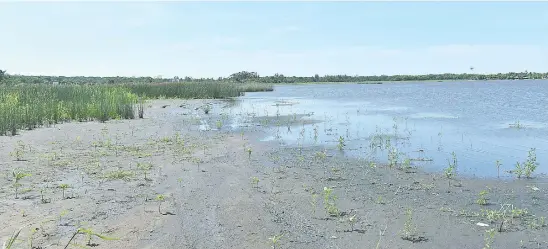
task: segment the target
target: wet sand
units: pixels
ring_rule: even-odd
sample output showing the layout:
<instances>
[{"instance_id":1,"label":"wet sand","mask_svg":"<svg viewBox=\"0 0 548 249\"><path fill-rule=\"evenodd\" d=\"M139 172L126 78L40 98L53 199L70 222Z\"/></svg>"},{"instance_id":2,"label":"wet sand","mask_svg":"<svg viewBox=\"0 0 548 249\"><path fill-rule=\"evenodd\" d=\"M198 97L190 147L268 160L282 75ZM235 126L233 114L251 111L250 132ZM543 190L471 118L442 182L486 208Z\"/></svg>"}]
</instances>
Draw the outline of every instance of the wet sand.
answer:
<instances>
[{"instance_id":1,"label":"wet sand","mask_svg":"<svg viewBox=\"0 0 548 249\"><path fill-rule=\"evenodd\" d=\"M259 142L275 122L262 118L254 119L257 124L232 131L228 129L227 102L219 100L158 100L150 103L142 120L121 120L105 122L68 123L21 133L14 137L0 137L0 155L3 159L0 169L0 239L3 243L16 229L23 228L14 248L27 248L30 237L35 248L64 248L72 235L81 226L117 240L104 240L92 236L92 248L456 248L484 248L490 237L486 231L493 229L491 248L548 248L548 227L544 217L548 216L547 183L545 178L511 180L462 178L457 176L450 182L443 173L427 173L418 168L391 167L344 156L344 151L322 145L302 148L281 147L276 141ZM14 170L33 174L20 180L16 199L12 174ZM297 117L285 117L284 123L311 122L304 114ZM325 188L332 189L331 197L338 197L328 205L324 201ZM478 204L479 192L487 190L485 206ZM84 245L89 241L79 234L73 242ZM211 112L207 114L200 108L211 103ZM17 161L16 150L21 160Z\"/></svg>"}]
</instances>

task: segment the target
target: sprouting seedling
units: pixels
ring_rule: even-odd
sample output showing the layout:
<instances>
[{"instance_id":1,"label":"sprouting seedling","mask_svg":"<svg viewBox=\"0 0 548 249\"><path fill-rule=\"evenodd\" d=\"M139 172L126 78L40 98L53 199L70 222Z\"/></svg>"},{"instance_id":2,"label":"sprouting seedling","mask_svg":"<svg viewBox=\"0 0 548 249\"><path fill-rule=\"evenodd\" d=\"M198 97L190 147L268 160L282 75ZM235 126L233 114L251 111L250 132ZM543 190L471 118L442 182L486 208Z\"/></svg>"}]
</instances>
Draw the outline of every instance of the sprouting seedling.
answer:
<instances>
[{"instance_id":1,"label":"sprouting seedling","mask_svg":"<svg viewBox=\"0 0 548 249\"><path fill-rule=\"evenodd\" d=\"M532 174L536 169L538 165L536 157L535 148L531 148L528 152L528 156L525 162L519 163L521 162L517 162L514 170L513 173L514 174L519 178L524 175L528 178L530 178Z\"/></svg>"},{"instance_id":2,"label":"sprouting seedling","mask_svg":"<svg viewBox=\"0 0 548 249\"><path fill-rule=\"evenodd\" d=\"M345 140L343 136L339 136L338 144L337 146L339 150L343 150L346 145L345 144Z\"/></svg>"},{"instance_id":3,"label":"sprouting seedling","mask_svg":"<svg viewBox=\"0 0 548 249\"><path fill-rule=\"evenodd\" d=\"M158 210L161 215L165 214L161 212L161 205L165 200L165 196L161 194L160 194L158 195L157 195L156 199L159 203Z\"/></svg>"},{"instance_id":4,"label":"sprouting seedling","mask_svg":"<svg viewBox=\"0 0 548 249\"><path fill-rule=\"evenodd\" d=\"M252 177L251 180L251 184L255 187L253 188L258 188L258 185L259 181L260 181L258 177Z\"/></svg>"},{"instance_id":5,"label":"sprouting seedling","mask_svg":"<svg viewBox=\"0 0 548 249\"><path fill-rule=\"evenodd\" d=\"M59 187L60 188L62 189L63 199L65 199L65 190L69 188L70 186L67 184L60 184Z\"/></svg>"},{"instance_id":6,"label":"sprouting seedling","mask_svg":"<svg viewBox=\"0 0 548 249\"><path fill-rule=\"evenodd\" d=\"M515 174L517 178L521 178L521 176L522 176L524 172L524 168L520 162L516 162L515 169L514 167L513 174Z\"/></svg>"},{"instance_id":7,"label":"sprouting seedling","mask_svg":"<svg viewBox=\"0 0 548 249\"><path fill-rule=\"evenodd\" d=\"M92 244L91 241L92 237L94 236L107 241L113 240L117 240L117 238L111 238L100 234L93 231L92 229L88 228L89 229L82 228L78 228L77 230L70 239L64 248L65 249L67 249L76 236L80 234L86 236L87 240L86 246L96 246L96 244ZM84 247L82 246L77 244L73 244L77 246Z\"/></svg>"},{"instance_id":8,"label":"sprouting seedling","mask_svg":"<svg viewBox=\"0 0 548 249\"><path fill-rule=\"evenodd\" d=\"M315 214L317 205L318 195L315 193L312 194L312 198L310 202L310 203L312 207L312 210L314 216Z\"/></svg>"},{"instance_id":9,"label":"sprouting seedling","mask_svg":"<svg viewBox=\"0 0 548 249\"><path fill-rule=\"evenodd\" d=\"M524 164L525 166L525 171L524 173L527 178L530 178L532 174L536 169L538 165L536 157L535 148L531 148L528 152L528 155L527 159Z\"/></svg>"},{"instance_id":10,"label":"sprouting seedling","mask_svg":"<svg viewBox=\"0 0 548 249\"><path fill-rule=\"evenodd\" d=\"M453 177L454 177L456 168L457 166L457 160L455 152L452 152L452 161L450 161L448 162L449 166L444 171L445 175L448 180L449 187L451 185L450 182Z\"/></svg>"},{"instance_id":11,"label":"sprouting seedling","mask_svg":"<svg viewBox=\"0 0 548 249\"><path fill-rule=\"evenodd\" d=\"M492 248L491 245L493 244L496 231L494 228L493 229L487 230L485 233L484 240L485 244L483 249L488 249Z\"/></svg>"},{"instance_id":12,"label":"sprouting seedling","mask_svg":"<svg viewBox=\"0 0 548 249\"><path fill-rule=\"evenodd\" d=\"M384 201L382 196L378 196L376 200L376 203L379 204L383 204L383 205L387 203Z\"/></svg>"},{"instance_id":13,"label":"sprouting seedling","mask_svg":"<svg viewBox=\"0 0 548 249\"><path fill-rule=\"evenodd\" d=\"M337 216L340 214L339 210L336 205L337 197L336 195L332 193L333 191L333 189L332 188L324 187L324 206L327 212L330 216Z\"/></svg>"},{"instance_id":14,"label":"sprouting seedling","mask_svg":"<svg viewBox=\"0 0 548 249\"><path fill-rule=\"evenodd\" d=\"M216 126L218 130L222 130L221 129L223 125L222 121L221 120L217 120L216 122Z\"/></svg>"},{"instance_id":15,"label":"sprouting seedling","mask_svg":"<svg viewBox=\"0 0 548 249\"><path fill-rule=\"evenodd\" d=\"M45 204L50 202L50 199L46 199L44 196L45 189L41 188L43 189L40 189L41 201L41 203Z\"/></svg>"},{"instance_id":16,"label":"sprouting seedling","mask_svg":"<svg viewBox=\"0 0 548 249\"><path fill-rule=\"evenodd\" d=\"M23 161L25 147L26 147L22 140L18 140L16 145L14 151L10 153L14 158L15 156L16 161Z\"/></svg>"},{"instance_id":17,"label":"sprouting seedling","mask_svg":"<svg viewBox=\"0 0 548 249\"><path fill-rule=\"evenodd\" d=\"M252 150L250 146L249 148L247 148L248 157L250 160L251 156Z\"/></svg>"},{"instance_id":18,"label":"sprouting seedling","mask_svg":"<svg viewBox=\"0 0 548 249\"><path fill-rule=\"evenodd\" d=\"M397 166L399 159L398 152L397 148L393 147L390 147L389 152L388 150L388 155L389 167L392 168L396 166Z\"/></svg>"},{"instance_id":19,"label":"sprouting seedling","mask_svg":"<svg viewBox=\"0 0 548 249\"><path fill-rule=\"evenodd\" d=\"M13 186L15 189L15 197L17 200L18 196L18 188L22 186L20 182L20 180L21 180L26 177L31 176L31 174L26 173L18 171L14 171L13 170L12 175L14 179L14 183Z\"/></svg>"},{"instance_id":20,"label":"sprouting seedling","mask_svg":"<svg viewBox=\"0 0 548 249\"><path fill-rule=\"evenodd\" d=\"M30 229L30 233L28 239L29 248L34 249L32 248L36 248L37 247L33 247L34 234L40 229L37 227L31 227Z\"/></svg>"},{"instance_id":21,"label":"sprouting seedling","mask_svg":"<svg viewBox=\"0 0 548 249\"><path fill-rule=\"evenodd\" d=\"M4 241L3 249L12 249L12 247L20 233L22 229L17 230L19 231L14 232L12 236L11 235L5 243Z\"/></svg>"},{"instance_id":22,"label":"sprouting seedling","mask_svg":"<svg viewBox=\"0 0 548 249\"><path fill-rule=\"evenodd\" d=\"M272 248L276 249L279 245L281 238L285 235L283 234L279 235L276 235L272 237L269 238L271 245L272 243Z\"/></svg>"},{"instance_id":23,"label":"sprouting seedling","mask_svg":"<svg viewBox=\"0 0 548 249\"><path fill-rule=\"evenodd\" d=\"M349 217L348 219L348 223L349 223L351 230L349 231L353 232L354 231L354 227L358 220L357 216L354 213L354 215Z\"/></svg>"},{"instance_id":24,"label":"sprouting seedling","mask_svg":"<svg viewBox=\"0 0 548 249\"><path fill-rule=\"evenodd\" d=\"M402 167L405 169L410 169L411 167L411 160L410 158L406 158L403 163Z\"/></svg>"},{"instance_id":25,"label":"sprouting seedling","mask_svg":"<svg viewBox=\"0 0 548 249\"><path fill-rule=\"evenodd\" d=\"M502 165L500 161L501 160L496 160L497 173L497 177L500 178L500 166Z\"/></svg>"},{"instance_id":26,"label":"sprouting seedling","mask_svg":"<svg viewBox=\"0 0 548 249\"><path fill-rule=\"evenodd\" d=\"M147 177L147 172L152 168L152 164L148 163L137 163L137 168L138 168L143 171L144 175L144 180L150 180Z\"/></svg>"},{"instance_id":27,"label":"sprouting seedling","mask_svg":"<svg viewBox=\"0 0 548 249\"><path fill-rule=\"evenodd\" d=\"M404 228L401 235L401 238L405 240L410 240L416 233L417 228L416 227L413 222L412 212L411 209L407 209L406 212L406 220L404 224Z\"/></svg>"},{"instance_id":28,"label":"sprouting seedling","mask_svg":"<svg viewBox=\"0 0 548 249\"><path fill-rule=\"evenodd\" d=\"M478 199L476 201L477 204L482 205L488 205L487 200L486 195L487 197L488 191L486 190L482 190L478 195Z\"/></svg>"},{"instance_id":29,"label":"sprouting seedling","mask_svg":"<svg viewBox=\"0 0 548 249\"><path fill-rule=\"evenodd\" d=\"M61 225L62 221L62 217L63 217L68 214L68 210L65 209L64 211L63 209L59 215L59 222Z\"/></svg>"}]
</instances>

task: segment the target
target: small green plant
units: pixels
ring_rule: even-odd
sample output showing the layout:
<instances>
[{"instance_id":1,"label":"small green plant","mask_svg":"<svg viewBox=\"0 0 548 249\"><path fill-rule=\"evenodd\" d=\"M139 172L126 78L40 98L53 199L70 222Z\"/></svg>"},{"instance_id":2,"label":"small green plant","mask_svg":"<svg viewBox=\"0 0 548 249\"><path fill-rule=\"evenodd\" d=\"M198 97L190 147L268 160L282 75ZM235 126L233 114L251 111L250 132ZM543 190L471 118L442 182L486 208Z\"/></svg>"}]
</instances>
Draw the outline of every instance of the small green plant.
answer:
<instances>
[{"instance_id":1,"label":"small green plant","mask_svg":"<svg viewBox=\"0 0 548 249\"><path fill-rule=\"evenodd\" d=\"M218 130L222 130L221 129L223 125L222 121L221 120L217 120L216 122L216 126Z\"/></svg>"},{"instance_id":2,"label":"small green plant","mask_svg":"<svg viewBox=\"0 0 548 249\"><path fill-rule=\"evenodd\" d=\"M455 152L452 152L452 160L449 160L448 162L448 166L444 171L445 175L448 180L449 187L450 185L451 187L450 181L451 183L451 180L454 176L456 173L457 164L457 160Z\"/></svg>"},{"instance_id":3,"label":"small green plant","mask_svg":"<svg viewBox=\"0 0 548 249\"><path fill-rule=\"evenodd\" d=\"M272 237L269 238L270 243L272 244L272 248L274 249L278 248L281 238L285 235L283 234L279 235L276 235Z\"/></svg>"},{"instance_id":4,"label":"small green plant","mask_svg":"<svg viewBox=\"0 0 548 249\"><path fill-rule=\"evenodd\" d=\"M67 190L70 186L67 184L60 184L59 187L60 188L62 189L62 196L64 200L65 198L65 194L66 188Z\"/></svg>"},{"instance_id":5,"label":"small green plant","mask_svg":"<svg viewBox=\"0 0 548 249\"><path fill-rule=\"evenodd\" d=\"M485 232L484 239L485 244L483 248L484 249L491 249L494 241L496 231L493 227L493 229L490 229Z\"/></svg>"},{"instance_id":6,"label":"small green plant","mask_svg":"<svg viewBox=\"0 0 548 249\"><path fill-rule=\"evenodd\" d=\"M315 193L313 193L311 197L312 197L311 201L310 202L312 208L312 212L314 216L315 215L317 207L317 205L318 195Z\"/></svg>"},{"instance_id":7,"label":"small green plant","mask_svg":"<svg viewBox=\"0 0 548 249\"><path fill-rule=\"evenodd\" d=\"M384 201L382 196L378 196L376 202L378 204L382 204L383 205L387 203Z\"/></svg>"},{"instance_id":8,"label":"small green plant","mask_svg":"<svg viewBox=\"0 0 548 249\"><path fill-rule=\"evenodd\" d=\"M252 150L250 146L248 149L247 147L248 158L251 159Z\"/></svg>"},{"instance_id":9,"label":"small green plant","mask_svg":"<svg viewBox=\"0 0 548 249\"><path fill-rule=\"evenodd\" d=\"M71 244L71 243L77 235L85 235L86 237L86 246L97 246L97 244L92 244L91 241L92 237L97 237L103 240L109 241L113 240L117 240L117 238L111 238L100 234L93 231L92 229L88 228L89 229L82 228L78 228L77 230L70 239L64 248L65 249L67 249ZM80 247L84 247L84 246L77 244L72 244Z\"/></svg>"},{"instance_id":10,"label":"small green plant","mask_svg":"<svg viewBox=\"0 0 548 249\"><path fill-rule=\"evenodd\" d=\"M411 160L410 158L406 158L403 163L402 168L403 169L408 169L412 168L411 165Z\"/></svg>"},{"instance_id":11,"label":"small green plant","mask_svg":"<svg viewBox=\"0 0 548 249\"><path fill-rule=\"evenodd\" d=\"M338 149L342 151L346 145L345 142L345 140L343 136L339 136L338 143L337 148L338 146Z\"/></svg>"},{"instance_id":12,"label":"small green plant","mask_svg":"<svg viewBox=\"0 0 548 249\"><path fill-rule=\"evenodd\" d=\"M328 187L324 187L324 193L323 191L324 197L324 206L329 216L339 216L340 212L336 205L336 202L338 198L333 192L333 189Z\"/></svg>"},{"instance_id":13,"label":"small green plant","mask_svg":"<svg viewBox=\"0 0 548 249\"><path fill-rule=\"evenodd\" d=\"M538 165L538 163L536 157L536 150L535 148L531 148L528 152L528 156L525 162L521 163L517 162L514 170L513 173L517 178L521 178L522 176L526 176L527 178L531 178L532 172L533 174L536 169Z\"/></svg>"},{"instance_id":14,"label":"small green plant","mask_svg":"<svg viewBox=\"0 0 548 249\"><path fill-rule=\"evenodd\" d=\"M144 180L150 180L147 177L147 173L151 168L152 170L152 164L148 163L137 163L137 168L141 170L142 171L143 171L144 176Z\"/></svg>"},{"instance_id":15,"label":"small green plant","mask_svg":"<svg viewBox=\"0 0 548 249\"><path fill-rule=\"evenodd\" d=\"M478 199L476 201L477 204L482 205L486 205L488 204L486 196L487 196L488 192L487 190L482 190L478 195Z\"/></svg>"},{"instance_id":16,"label":"small green plant","mask_svg":"<svg viewBox=\"0 0 548 249\"><path fill-rule=\"evenodd\" d=\"M516 162L516 164L514 170L512 172L517 178L521 178L523 176L524 172L524 167L520 162Z\"/></svg>"},{"instance_id":17,"label":"small green plant","mask_svg":"<svg viewBox=\"0 0 548 249\"><path fill-rule=\"evenodd\" d=\"M157 200L159 204L158 206L158 210L161 215L165 214L161 212L161 205L165 200L166 197L164 195L160 194L156 196L156 200Z\"/></svg>"},{"instance_id":18,"label":"small green plant","mask_svg":"<svg viewBox=\"0 0 548 249\"><path fill-rule=\"evenodd\" d=\"M12 249L13 245L17 239L22 229L19 229L19 230L13 233L4 244L2 248L5 249Z\"/></svg>"},{"instance_id":19,"label":"small green plant","mask_svg":"<svg viewBox=\"0 0 548 249\"><path fill-rule=\"evenodd\" d=\"M358 220L356 215L355 214L353 215L348 218L348 222L350 226L351 229L349 230L352 232L354 231L354 227Z\"/></svg>"},{"instance_id":20,"label":"small green plant","mask_svg":"<svg viewBox=\"0 0 548 249\"><path fill-rule=\"evenodd\" d=\"M530 221L529 227L532 229L539 229L547 226L546 221L546 217L542 216L537 219L534 219Z\"/></svg>"},{"instance_id":21,"label":"small green plant","mask_svg":"<svg viewBox=\"0 0 548 249\"><path fill-rule=\"evenodd\" d=\"M29 248L32 249L37 248L33 246L33 242L35 233L40 229L37 227L30 227L29 235L28 240Z\"/></svg>"},{"instance_id":22,"label":"small green plant","mask_svg":"<svg viewBox=\"0 0 548 249\"><path fill-rule=\"evenodd\" d=\"M251 183L254 188L258 188L259 181L260 181L258 177L251 177Z\"/></svg>"},{"instance_id":23,"label":"small green plant","mask_svg":"<svg viewBox=\"0 0 548 249\"><path fill-rule=\"evenodd\" d=\"M523 128L523 126L518 119L515 123L508 125L512 128L521 129Z\"/></svg>"},{"instance_id":24,"label":"small green plant","mask_svg":"<svg viewBox=\"0 0 548 249\"><path fill-rule=\"evenodd\" d=\"M51 200L50 199L46 199L44 196L45 189L43 187L41 190L40 188L41 202L41 203L45 204L51 202Z\"/></svg>"},{"instance_id":25,"label":"small green plant","mask_svg":"<svg viewBox=\"0 0 548 249\"><path fill-rule=\"evenodd\" d=\"M401 238L405 240L414 241L416 240L417 230L416 226L413 222L412 210L408 208L406 211L406 220L404 224L404 228L401 233Z\"/></svg>"},{"instance_id":26,"label":"small green plant","mask_svg":"<svg viewBox=\"0 0 548 249\"><path fill-rule=\"evenodd\" d=\"M23 185L20 182L23 178L31 176L31 174L26 173L19 171L12 171L12 175L14 180L13 186L15 190L15 199L18 199L18 192L19 188Z\"/></svg>"},{"instance_id":27,"label":"small green plant","mask_svg":"<svg viewBox=\"0 0 548 249\"><path fill-rule=\"evenodd\" d=\"M23 141L19 140L18 140L16 145L14 151L9 154L16 158L14 159L17 161L23 161L24 154L25 150L25 146L26 147Z\"/></svg>"},{"instance_id":28,"label":"small green plant","mask_svg":"<svg viewBox=\"0 0 548 249\"><path fill-rule=\"evenodd\" d=\"M500 178L500 166L502 165L500 161L498 160L496 160L497 173L497 177Z\"/></svg>"},{"instance_id":29,"label":"small green plant","mask_svg":"<svg viewBox=\"0 0 548 249\"><path fill-rule=\"evenodd\" d=\"M397 148L393 147L390 147L388 153L388 157L389 167L392 168L396 166L397 166L399 159L399 154Z\"/></svg>"},{"instance_id":30,"label":"small green plant","mask_svg":"<svg viewBox=\"0 0 548 249\"><path fill-rule=\"evenodd\" d=\"M524 163L525 171L524 173L527 178L531 178L532 172L533 174L539 164L537 162L535 148L531 148L528 152L528 156L526 162Z\"/></svg>"}]
</instances>

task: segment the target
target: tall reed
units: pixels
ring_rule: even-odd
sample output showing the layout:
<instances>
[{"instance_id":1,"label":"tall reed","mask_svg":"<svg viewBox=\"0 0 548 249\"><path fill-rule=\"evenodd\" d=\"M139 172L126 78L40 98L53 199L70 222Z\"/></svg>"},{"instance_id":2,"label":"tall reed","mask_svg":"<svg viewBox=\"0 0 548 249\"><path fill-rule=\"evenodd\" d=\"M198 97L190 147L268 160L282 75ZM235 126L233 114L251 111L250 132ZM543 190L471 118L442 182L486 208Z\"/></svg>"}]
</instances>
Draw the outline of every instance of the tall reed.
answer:
<instances>
[{"instance_id":1,"label":"tall reed","mask_svg":"<svg viewBox=\"0 0 548 249\"><path fill-rule=\"evenodd\" d=\"M184 83L173 83L151 84L132 84L124 85L127 87L134 93L141 96L145 96L149 98L171 98L194 99L215 99L241 96L244 92L273 91L272 85L268 84L250 83L233 83L195 82L186 82Z\"/></svg>"},{"instance_id":2,"label":"tall reed","mask_svg":"<svg viewBox=\"0 0 548 249\"><path fill-rule=\"evenodd\" d=\"M123 87L102 85L71 85L63 86L41 85L20 85L16 86L0 86L0 134L4 135L8 134L15 135L18 129L33 129L41 126L55 124L72 120L85 121L95 120L104 121L111 119L131 119L135 117L134 108L137 99L137 95L133 94Z\"/></svg>"},{"instance_id":3,"label":"tall reed","mask_svg":"<svg viewBox=\"0 0 548 249\"><path fill-rule=\"evenodd\" d=\"M137 115L142 118L144 105L141 99L146 98L172 98L195 99L215 99L241 96L244 92L255 91L273 91L272 86L268 84L247 83L243 84L229 83L220 83L195 82L189 83L140 84L108 85L103 84L93 85L57 85L35 84L0 85L0 135L15 135L18 130L25 129L31 130L35 128L74 120L83 121L97 120L102 122L112 119L133 119Z\"/></svg>"}]
</instances>

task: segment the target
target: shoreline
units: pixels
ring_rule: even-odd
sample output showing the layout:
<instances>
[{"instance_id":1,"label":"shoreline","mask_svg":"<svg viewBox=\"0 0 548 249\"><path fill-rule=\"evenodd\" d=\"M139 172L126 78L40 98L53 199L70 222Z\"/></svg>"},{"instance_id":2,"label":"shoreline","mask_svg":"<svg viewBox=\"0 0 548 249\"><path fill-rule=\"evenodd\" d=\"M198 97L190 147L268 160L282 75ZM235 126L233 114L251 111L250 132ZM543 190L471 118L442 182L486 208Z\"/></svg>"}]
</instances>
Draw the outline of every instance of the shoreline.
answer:
<instances>
[{"instance_id":1,"label":"shoreline","mask_svg":"<svg viewBox=\"0 0 548 249\"><path fill-rule=\"evenodd\" d=\"M420 169L399 169L359 159L349 158L335 149L323 145L300 148L278 146L277 141L261 142L257 138L266 132L262 126L243 127L236 131L223 129L227 117L222 114L226 102L221 100L153 100L145 111L145 119L61 124L54 127L25 131L15 137L1 137L0 155L6 158L2 168L0 182L0 198L6 205L0 207L0 238L2 242L18 228L25 225L19 239L25 240L31 236L30 227L40 228L33 238L34 244L48 248L63 248L72 233L81 226L119 240L108 241L92 238L97 248L272 248L272 238L283 235L276 243L281 248L375 248L379 243L381 248L477 248L483 246L486 230L502 227L502 232L497 232L492 246L496 248L518 248L521 240L526 248L547 247L548 228L540 216L548 212L547 185L544 178L510 180L455 177L449 181L441 172L424 172ZM20 198L15 200L10 174L16 168L33 174L21 179ZM24 161L15 161L10 153L15 151L18 139L25 143ZM200 130L201 119L214 126L220 122L220 129ZM325 188L332 189L331 195L337 198L324 204ZM213 107L208 115L198 108L206 103ZM481 191L486 191L484 204L478 204ZM76 243L85 244L83 236L77 238ZM67 189L60 188L60 184L69 184Z\"/></svg>"}]
</instances>

